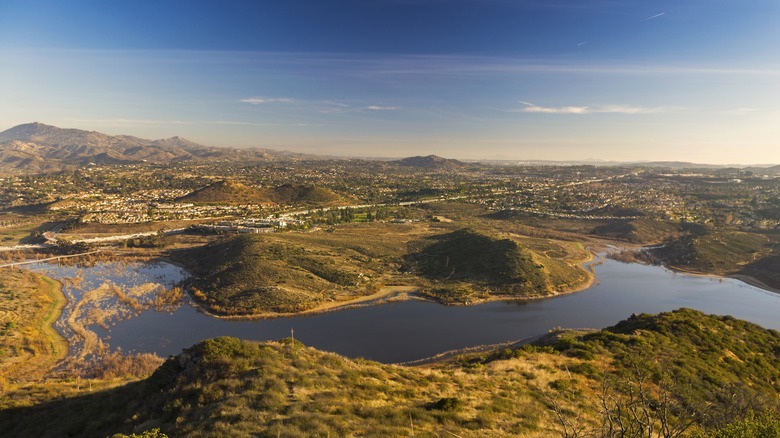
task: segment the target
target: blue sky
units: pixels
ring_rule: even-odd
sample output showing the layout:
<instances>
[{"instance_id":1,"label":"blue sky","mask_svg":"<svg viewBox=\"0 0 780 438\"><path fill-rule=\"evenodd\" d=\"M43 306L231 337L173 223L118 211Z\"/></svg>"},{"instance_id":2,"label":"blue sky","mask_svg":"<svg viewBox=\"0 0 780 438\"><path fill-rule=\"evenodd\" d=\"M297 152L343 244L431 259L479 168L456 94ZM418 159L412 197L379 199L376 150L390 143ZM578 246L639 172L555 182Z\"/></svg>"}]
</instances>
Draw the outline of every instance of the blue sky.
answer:
<instances>
[{"instance_id":1,"label":"blue sky","mask_svg":"<svg viewBox=\"0 0 780 438\"><path fill-rule=\"evenodd\" d=\"M0 130L31 121L111 133L156 138L180 135L207 145L248 147L255 146L325 154L394 157L431 153L456 158L651 160L679 160L719 163L780 163L780 3L775 0L534 0L134 1L65 1L3 0L0 11Z\"/></svg>"}]
</instances>

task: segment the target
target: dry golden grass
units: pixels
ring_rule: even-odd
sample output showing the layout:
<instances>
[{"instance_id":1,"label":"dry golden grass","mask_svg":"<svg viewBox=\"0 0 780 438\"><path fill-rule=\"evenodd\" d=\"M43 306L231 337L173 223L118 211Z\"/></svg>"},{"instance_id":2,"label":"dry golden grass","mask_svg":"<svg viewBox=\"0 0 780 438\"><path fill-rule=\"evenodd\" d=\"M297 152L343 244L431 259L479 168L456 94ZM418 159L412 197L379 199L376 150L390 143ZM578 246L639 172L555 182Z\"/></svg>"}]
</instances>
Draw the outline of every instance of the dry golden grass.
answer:
<instances>
[{"instance_id":1,"label":"dry golden grass","mask_svg":"<svg viewBox=\"0 0 780 438\"><path fill-rule=\"evenodd\" d=\"M0 391L6 390L17 385L42 378L55 364L66 356L68 351L68 344L51 325L58 318L66 302L59 283L48 278L29 272L7 270L2 271L3 277L0 290Z\"/></svg>"}]
</instances>

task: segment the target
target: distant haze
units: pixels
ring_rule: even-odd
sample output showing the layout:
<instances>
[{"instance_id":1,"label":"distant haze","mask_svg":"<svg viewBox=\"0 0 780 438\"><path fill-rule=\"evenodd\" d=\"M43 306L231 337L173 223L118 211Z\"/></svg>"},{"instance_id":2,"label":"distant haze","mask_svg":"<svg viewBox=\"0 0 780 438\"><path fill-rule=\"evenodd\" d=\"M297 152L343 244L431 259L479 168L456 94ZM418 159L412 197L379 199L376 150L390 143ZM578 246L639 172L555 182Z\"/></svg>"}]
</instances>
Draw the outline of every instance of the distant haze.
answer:
<instances>
[{"instance_id":1,"label":"distant haze","mask_svg":"<svg viewBox=\"0 0 780 438\"><path fill-rule=\"evenodd\" d=\"M339 156L401 157L432 154L457 159L671 161L724 164L780 163L780 67L774 43L780 40L780 2L769 0L744 1L676 0L606 2L598 0L494 1L471 0L431 1L372 0L186 2L162 0L142 5L135 2L39 1L7 0L0 5L0 97L0 130L33 121L64 127L149 138L183 137L208 146L256 147Z\"/></svg>"}]
</instances>

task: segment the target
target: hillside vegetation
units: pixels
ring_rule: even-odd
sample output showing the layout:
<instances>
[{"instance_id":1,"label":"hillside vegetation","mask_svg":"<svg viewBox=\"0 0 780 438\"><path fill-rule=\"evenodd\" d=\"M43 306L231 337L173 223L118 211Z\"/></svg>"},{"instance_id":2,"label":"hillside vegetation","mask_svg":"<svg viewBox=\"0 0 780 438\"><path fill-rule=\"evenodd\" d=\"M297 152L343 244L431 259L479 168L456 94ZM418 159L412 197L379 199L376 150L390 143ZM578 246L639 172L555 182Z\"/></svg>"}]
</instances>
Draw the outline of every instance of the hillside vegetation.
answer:
<instances>
[{"instance_id":1,"label":"hillside vegetation","mask_svg":"<svg viewBox=\"0 0 780 438\"><path fill-rule=\"evenodd\" d=\"M290 340L259 343L224 337L205 341L168 360L148 379L111 390L0 412L0 422L8 436L106 436L115 432L138 433L156 428L171 436L455 436L467 437L490 436L640 436L682 436L698 433L708 435L735 428L772 428L771 416L777 416L780 379L780 334L733 318L710 316L685 309L664 314L634 316L608 329L590 333L556 332L538 344L465 356L427 368L411 368L350 359L309 348Z\"/></svg>"},{"instance_id":2,"label":"hillside vegetation","mask_svg":"<svg viewBox=\"0 0 780 438\"><path fill-rule=\"evenodd\" d=\"M754 261L767 251L769 240L764 235L734 231L704 232L699 234L690 234L671 242L664 248L657 251L660 256L672 266L704 272L727 274L736 272L742 266Z\"/></svg>"},{"instance_id":3,"label":"hillside vegetation","mask_svg":"<svg viewBox=\"0 0 780 438\"><path fill-rule=\"evenodd\" d=\"M510 224L523 227L530 234L537 235L545 231L547 235L574 240L582 240L590 236L640 244L655 244L680 235L682 231L679 224L672 222L644 217L634 218L615 218L611 219L599 218L587 219L552 217L532 214L522 210L501 210L483 215L484 218L502 222L501 228L506 228ZM618 213L633 213L625 210L603 212L609 216Z\"/></svg>"},{"instance_id":4,"label":"hillside vegetation","mask_svg":"<svg viewBox=\"0 0 780 438\"><path fill-rule=\"evenodd\" d=\"M414 226L390 224L355 224L325 231L294 233L254 234L230 236L206 246L171 253L172 258L186 265L194 277L195 297L200 303L216 313L234 315L253 315L265 313L290 313L313 309L319 306L343 302L375 292L384 284L407 284L414 279L396 276L406 249L406 241L419 230Z\"/></svg>"},{"instance_id":5,"label":"hillside vegetation","mask_svg":"<svg viewBox=\"0 0 780 438\"><path fill-rule=\"evenodd\" d=\"M632 243L649 244L653 244L664 241L671 236L676 236L681 233L679 225L670 222L644 218L639 219L625 220L613 220L609 221L605 224L594 227L591 233L598 236L627 241Z\"/></svg>"},{"instance_id":6,"label":"hillside vegetation","mask_svg":"<svg viewBox=\"0 0 780 438\"><path fill-rule=\"evenodd\" d=\"M747 276L771 288L780 289L780 256L777 251L778 246L771 236L756 233L722 230L711 230L704 227L700 227L677 239L669 240L666 245L653 251L653 255L666 264L677 269L701 273L737 276Z\"/></svg>"},{"instance_id":7,"label":"hillside vegetation","mask_svg":"<svg viewBox=\"0 0 780 438\"><path fill-rule=\"evenodd\" d=\"M333 262L332 258L302 246L261 235L237 235L200 248L188 251L179 257L187 260L195 274L194 283L198 290L193 294L214 311L230 314L254 314L268 311L286 313L311 309L327 299L333 299L336 292L347 287L357 288L362 281L357 267L340 265Z\"/></svg>"}]
</instances>

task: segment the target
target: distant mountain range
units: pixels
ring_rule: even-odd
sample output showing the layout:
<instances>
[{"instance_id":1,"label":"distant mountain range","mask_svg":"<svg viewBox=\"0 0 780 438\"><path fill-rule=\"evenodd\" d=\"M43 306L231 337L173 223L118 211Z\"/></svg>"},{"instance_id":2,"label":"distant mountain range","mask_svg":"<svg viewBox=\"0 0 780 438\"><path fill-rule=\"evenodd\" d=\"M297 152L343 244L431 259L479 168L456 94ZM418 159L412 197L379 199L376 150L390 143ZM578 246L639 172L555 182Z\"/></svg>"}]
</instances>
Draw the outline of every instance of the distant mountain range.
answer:
<instances>
[{"instance_id":1,"label":"distant mountain range","mask_svg":"<svg viewBox=\"0 0 780 438\"><path fill-rule=\"evenodd\" d=\"M72 169L92 163L97 164L115 164L144 162L163 163L172 163L190 160L272 161L286 158L303 157L303 155L264 149L242 149L207 147L179 137L155 140L149 140L125 135L113 136L97 132L74 129L64 129L40 123L30 123L16 126L0 133L0 171L15 173L53 172Z\"/></svg>"},{"instance_id":2,"label":"distant mountain range","mask_svg":"<svg viewBox=\"0 0 780 438\"><path fill-rule=\"evenodd\" d=\"M278 151L267 149L243 149L220 147L207 147L177 136L165 139L149 140L127 135L114 136L92 131L60 128L40 123L29 123L16 126L0 133L0 174L41 173L69 170L92 163L97 164L123 164L149 162L161 164L200 160L219 161L264 162L268 161L338 159L334 157ZM625 162L586 160L562 161L530 160L483 160L482 164L505 165L578 165L658 167L676 169L706 169L729 168L749 170L759 173L780 174L780 165L769 166L717 165L673 161L653 162ZM471 167L476 164L432 155L410 157L387 162L401 166L432 170L452 170Z\"/></svg>"},{"instance_id":3,"label":"distant mountain range","mask_svg":"<svg viewBox=\"0 0 780 438\"><path fill-rule=\"evenodd\" d=\"M712 164L677 161L614 161L592 160L562 160L558 161L550 160L519 160L504 159L500 160L481 160L480 162L485 164L504 165L527 165L550 166L573 165L585 165L601 167L622 166L631 166L651 168L667 168L676 170L687 169L727 169L729 168L747 170L755 170L764 172L775 173L780 172L780 165L775 165L771 164L761 165L727 164Z\"/></svg>"}]
</instances>

